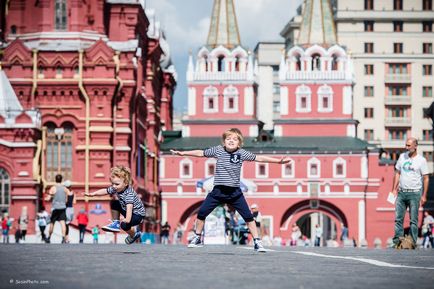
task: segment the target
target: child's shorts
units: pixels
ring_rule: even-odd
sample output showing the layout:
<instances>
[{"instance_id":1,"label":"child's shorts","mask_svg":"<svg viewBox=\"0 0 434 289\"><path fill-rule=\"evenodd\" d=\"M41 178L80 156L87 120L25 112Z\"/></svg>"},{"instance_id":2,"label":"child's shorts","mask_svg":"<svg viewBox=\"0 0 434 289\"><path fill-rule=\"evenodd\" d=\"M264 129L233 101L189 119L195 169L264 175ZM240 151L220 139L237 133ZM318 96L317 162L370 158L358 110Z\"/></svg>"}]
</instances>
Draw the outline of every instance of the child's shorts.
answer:
<instances>
[{"instance_id":1,"label":"child's shorts","mask_svg":"<svg viewBox=\"0 0 434 289\"><path fill-rule=\"evenodd\" d=\"M203 220L218 206L222 204L226 204L230 205L236 209L241 216L246 222L250 222L254 220L253 216L248 205L240 188L238 187L232 187L217 185L213 189L207 196L205 200L202 204L199 210L197 218Z\"/></svg>"},{"instance_id":2,"label":"child's shorts","mask_svg":"<svg viewBox=\"0 0 434 289\"><path fill-rule=\"evenodd\" d=\"M142 223L145 217L134 213L133 212L131 220L129 223L123 222L121 222L121 226L120 224L122 230L127 231L131 229L133 227L138 225ZM121 206L119 201L117 200L112 200L110 203L111 210L115 210L119 212L120 212L121 215L125 217L126 216L126 212Z\"/></svg>"}]
</instances>

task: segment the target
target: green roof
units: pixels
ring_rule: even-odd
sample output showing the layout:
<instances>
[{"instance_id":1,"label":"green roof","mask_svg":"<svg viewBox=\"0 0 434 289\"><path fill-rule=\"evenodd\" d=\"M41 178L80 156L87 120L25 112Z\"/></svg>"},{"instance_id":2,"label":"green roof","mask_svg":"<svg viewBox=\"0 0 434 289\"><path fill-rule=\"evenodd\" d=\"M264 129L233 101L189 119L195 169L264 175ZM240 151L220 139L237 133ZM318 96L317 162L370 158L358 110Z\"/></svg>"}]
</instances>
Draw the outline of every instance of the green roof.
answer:
<instances>
[{"instance_id":1,"label":"green roof","mask_svg":"<svg viewBox=\"0 0 434 289\"><path fill-rule=\"evenodd\" d=\"M325 153L348 152L361 152L371 148L372 146L366 142L357 138L349 137L316 137L275 137L271 140L267 141L258 141L257 138L249 137L245 138L243 148L250 151L255 152L284 153L299 153L318 152ZM221 139L218 137L194 137L170 138L165 138L165 139L161 147L161 152L167 152L171 149L182 150L186 150L203 149L221 144Z\"/></svg>"}]
</instances>

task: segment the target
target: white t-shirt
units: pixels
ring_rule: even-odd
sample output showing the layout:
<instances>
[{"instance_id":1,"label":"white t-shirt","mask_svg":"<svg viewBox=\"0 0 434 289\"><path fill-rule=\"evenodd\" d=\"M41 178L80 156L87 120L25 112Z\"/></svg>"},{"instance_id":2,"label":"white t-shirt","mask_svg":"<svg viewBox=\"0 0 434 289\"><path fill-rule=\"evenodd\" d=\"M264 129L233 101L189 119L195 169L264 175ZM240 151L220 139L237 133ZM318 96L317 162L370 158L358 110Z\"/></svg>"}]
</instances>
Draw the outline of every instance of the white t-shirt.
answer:
<instances>
[{"instance_id":1,"label":"white t-shirt","mask_svg":"<svg viewBox=\"0 0 434 289\"><path fill-rule=\"evenodd\" d=\"M399 187L402 189L410 189L417 190L422 189L422 180L423 176L428 174L428 168L427 163L425 158L418 154L414 158L409 157L408 152L406 152L401 154L395 166L395 169L400 172Z\"/></svg>"}]
</instances>

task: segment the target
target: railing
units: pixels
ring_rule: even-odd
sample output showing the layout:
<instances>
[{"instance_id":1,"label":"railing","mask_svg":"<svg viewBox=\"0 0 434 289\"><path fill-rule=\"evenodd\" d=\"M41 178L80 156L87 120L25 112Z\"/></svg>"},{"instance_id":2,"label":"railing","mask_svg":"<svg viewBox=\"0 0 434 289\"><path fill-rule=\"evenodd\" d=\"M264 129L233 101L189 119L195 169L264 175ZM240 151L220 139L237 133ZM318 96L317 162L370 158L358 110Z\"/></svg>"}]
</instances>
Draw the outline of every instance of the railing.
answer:
<instances>
[{"instance_id":1,"label":"railing","mask_svg":"<svg viewBox=\"0 0 434 289\"><path fill-rule=\"evenodd\" d=\"M249 75L245 72L194 72L193 75L193 80L247 80Z\"/></svg>"},{"instance_id":2,"label":"railing","mask_svg":"<svg viewBox=\"0 0 434 289\"><path fill-rule=\"evenodd\" d=\"M286 77L287 80L309 80L314 79L319 80L317 79L326 80L330 79L333 80L340 80L351 79L351 74L348 74L343 71L289 71L291 72L287 72Z\"/></svg>"},{"instance_id":3,"label":"railing","mask_svg":"<svg viewBox=\"0 0 434 289\"><path fill-rule=\"evenodd\" d=\"M407 117L386 117L385 120L385 125L388 126L411 126L411 119Z\"/></svg>"},{"instance_id":4,"label":"railing","mask_svg":"<svg viewBox=\"0 0 434 289\"><path fill-rule=\"evenodd\" d=\"M411 75L409 74L386 74L385 77L385 82L392 83L407 83L411 82Z\"/></svg>"},{"instance_id":5,"label":"railing","mask_svg":"<svg viewBox=\"0 0 434 289\"><path fill-rule=\"evenodd\" d=\"M385 97L385 104L388 105L410 105L411 103L411 97L409 96L394 95L390 95Z\"/></svg>"}]
</instances>

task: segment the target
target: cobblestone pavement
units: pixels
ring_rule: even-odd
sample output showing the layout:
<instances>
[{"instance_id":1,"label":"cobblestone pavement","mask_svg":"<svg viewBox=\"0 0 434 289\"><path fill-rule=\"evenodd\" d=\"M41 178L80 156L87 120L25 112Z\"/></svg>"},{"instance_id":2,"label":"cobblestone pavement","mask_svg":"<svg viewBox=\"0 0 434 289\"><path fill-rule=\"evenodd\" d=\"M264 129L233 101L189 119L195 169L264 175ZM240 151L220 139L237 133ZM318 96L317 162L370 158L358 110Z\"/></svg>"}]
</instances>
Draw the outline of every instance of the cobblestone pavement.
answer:
<instances>
[{"instance_id":1,"label":"cobblestone pavement","mask_svg":"<svg viewBox=\"0 0 434 289\"><path fill-rule=\"evenodd\" d=\"M0 245L0 288L123 288L149 289L158 288L203 289L232 288L266 289L283 288L369 288L373 289L390 288L420 289L427 288L434 288L434 250L397 251L392 249L380 250L349 248L299 248L273 247L266 253L255 253L250 247L226 246L206 246L202 248L189 249L184 246L140 245L94 245L26 244L12 245Z\"/></svg>"}]
</instances>

